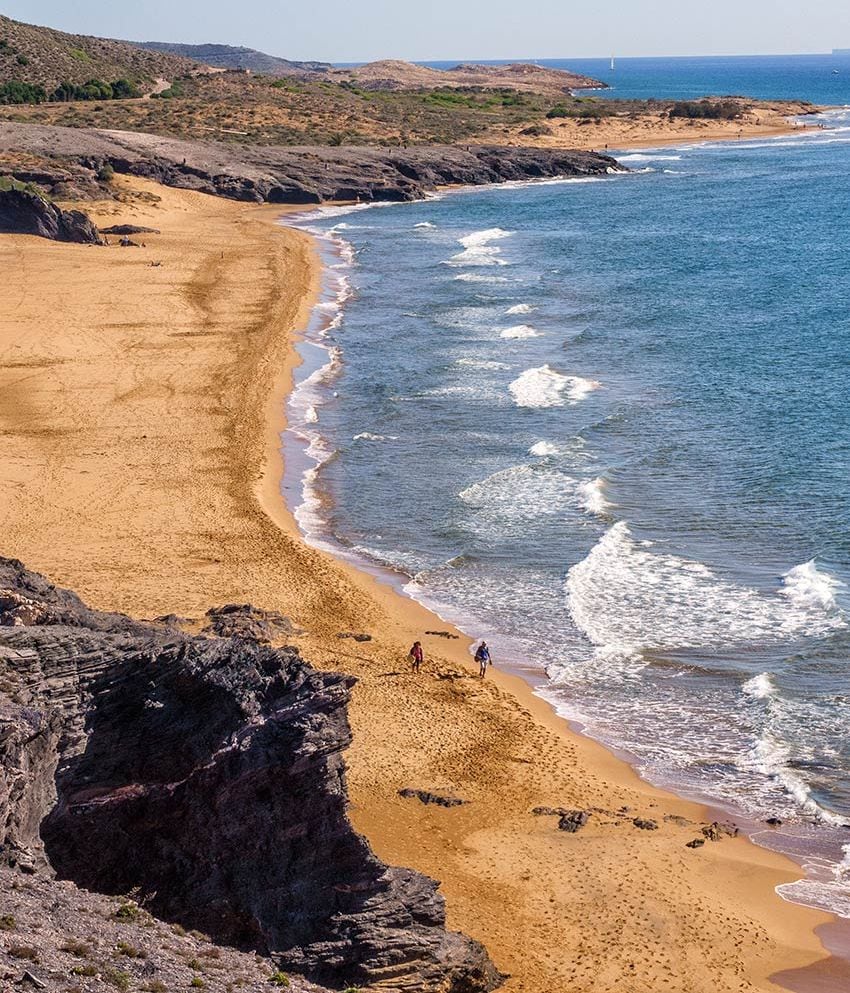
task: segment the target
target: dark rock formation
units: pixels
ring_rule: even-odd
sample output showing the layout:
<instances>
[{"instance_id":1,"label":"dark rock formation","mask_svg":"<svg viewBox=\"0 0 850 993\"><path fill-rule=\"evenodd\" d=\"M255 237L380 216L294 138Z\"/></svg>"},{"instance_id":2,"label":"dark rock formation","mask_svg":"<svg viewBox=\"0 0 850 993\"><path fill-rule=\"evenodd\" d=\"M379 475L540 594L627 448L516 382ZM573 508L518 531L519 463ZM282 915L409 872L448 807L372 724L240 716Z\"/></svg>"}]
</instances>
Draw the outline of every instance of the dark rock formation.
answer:
<instances>
[{"instance_id":1,"label":"dark rock formation","mask_svg":"<svg viewBox=\"0 0 850 993\"><path fill-rule=\"evenodd\" d=\"M632 822L635 827L642 830L658 830L658 825L656 820L639 817L635 817Z\"/></svg>"},{"instance_id":2,"label":"dark rock formation","mask_svg":"<svg viewBox=\"0 0 850 993\"><path fill-rule=\"evenodd\" d=\"M405 202L415 200L441 186L464 184L476 185L562 176L604 176L609 170L624 171L611 156L562 149L479 146L414 146L409 148L236 146L210 142L188 141L141 133L91 130L0 122L0 152L26 154L56 162L57 171L83 167L94 177L108 164L116 172L150 178L166 185L195 190L244 201L313 205L330 200Z\"/></svg>"},{"instance_id":3,"label":"dark rock formation","mask_svg":"<svg viewBox=\"0 0 850 993\"><path fill-rule=\"evenodd\" d=\"M454 797L451 797L425 790L410 788L406 788L399 791L399 796L406 798L414 798L426 805L432 804L448 808L454 807L467 804L468 801Z\"/></svg>"},{"instance_id":4,"label":"dark rock formation","mask_svg":"<svg viewBox=\"0 0 850 993\"><path fill-rule=\"evenodd\" d=\"M563 813L559 818L558 829L568 833L575 833L587 824L590 814L588 811L580 810L574 810Z\"/></svg>"},{"instance_id":5,"label":"dark rock formation","mask_svg":"<svg viewBox=\"0 0 850 993\"><path fill-rule=\"evenodd\" d=\"M360 643L365 643L373 641L372 636L366 633L346 632L339 632L337 635L338 638L344 640L350 639Z\"/></svg>"},{"instance_id":6,"label":"dark rock formation","mask_svg":"<svg viewBox=\"0 0 850 993\"><path fill-rule=\"evenodd\" d=\"M719 841L726 837L736 837L740 831L736 826L731 824L714 822L703 827L702 833L706 839L713 841Z\"/></svg>"},{"instance_id":7,"label":"dark rock formation","mask_svg":"<svg viewBox=\"0 0 850 993\"><path fill-rule=\"evenodd\" d=\"M206 614L210 622L204 629L204 633L211 633L220 637L241 637L267 644L279 641L296 631L289 618L277 612L261 610L250 605L230 605L209 609Z\"/></svg>"},{"instance_id":8,"label":"dark rock formation","mask_svg":"<svg viewBox=\"0 0 850 993\"><path fill-rule=\"evenodd\" d=\"M705 838L697 838L685 844L690 849L696 849L701 847L705 845Z\"/></svg>"},{"instance_id":9,"label":"dark rock formation","mask_svg":"<svg viewBox=\"0 0 850 993\"><path fill-rule=\"evenodd\" d=\"M480 944L445 929L444 905L435 882L415 872L384 866L347 821L343 751L351 741L346 708L353 679L315 671L290 648L274 650L244 638L189 637L176 630L87 609L75 595L59 589L14 561L0 560L0 862L32 872L49 869L85 888L109 895L135 891L153 914L205 932L222 942L272 955L280 965L334 986L380 982L385 990L473 993L493 989L501 980Z\"/></svg>"},{"instance_id":10,"label":"dark rock formation","mask_svg":"<svg viewBox=\"0 0 850 993\"><path fill-rule=\"evenodd\" d=\"M0 190L0 233L27 234L65 242L100 244L101 240L96 227L86 214L76 210L64 211L35 193L28 190L13 188L8 190Z\"/></svg>"},{"instance_id":11,"label":"dark rock formation","mask_svg":"<svg viewBox=\"0 0 850 993\"><path fill-rule=\"evenodd\" d=\"M140 234L144 233L161 234L160 230L154 228L129 224L119 224L108 227L99 229L102 234L125 235Z\"/></svg>"}]
</instances>

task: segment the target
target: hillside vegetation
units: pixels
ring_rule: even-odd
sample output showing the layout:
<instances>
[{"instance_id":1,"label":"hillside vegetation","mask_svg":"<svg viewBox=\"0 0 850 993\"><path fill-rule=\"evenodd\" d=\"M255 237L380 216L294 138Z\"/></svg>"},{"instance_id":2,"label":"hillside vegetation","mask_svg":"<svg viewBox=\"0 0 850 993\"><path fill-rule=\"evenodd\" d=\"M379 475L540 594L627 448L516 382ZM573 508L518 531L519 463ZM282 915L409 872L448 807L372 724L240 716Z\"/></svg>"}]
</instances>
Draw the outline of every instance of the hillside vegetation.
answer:
<instances>
[{"instance_id":1,"label":"hillside vegetation","mask_svg":"<svg viewBox=\"0 0 850 993\"><path fill-rule=\"evenodd\" d=\"M300 76L308 73L323 72L332 68L330 63L310 61L292 61L249 48L218 44L201 44L197 45L163 42L132 42L133 45L150 51L178 55L213 67L231 70L244 70L274 76Z\"/></svg>"},{"instance_id":2,"label":"hillside vegetation","mask_svg":"<svg viewBox=\"0 0 850 993\"><path fill-rule=\"evenodd\" d=\"M158 78L172 78L197 72L197 63L177 55L144 50L124 42L73 34L21 23L0 15L0 84L11 83L40 87L50 96L63 82L82 87L94 80L109 83L123 79L147 89Z\"/></svg>"}]
</instances>

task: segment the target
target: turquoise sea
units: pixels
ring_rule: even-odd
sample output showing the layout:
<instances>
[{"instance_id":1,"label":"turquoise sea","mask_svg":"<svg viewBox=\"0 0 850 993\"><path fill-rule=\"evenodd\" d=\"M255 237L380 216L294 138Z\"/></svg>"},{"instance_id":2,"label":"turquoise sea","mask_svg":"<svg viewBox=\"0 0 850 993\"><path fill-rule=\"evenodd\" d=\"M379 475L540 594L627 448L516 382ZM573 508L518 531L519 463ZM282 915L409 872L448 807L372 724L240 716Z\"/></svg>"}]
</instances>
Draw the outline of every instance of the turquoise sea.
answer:
<instances>
[{"instance_id":1,"label":"turquoise sea","mask_svg":"<svg viewBox=\"0 0 850 993\"><path fill-rule=\"evenodd\" d=\"M850 109L827 113L823 131L777 139L623 152L616 157L630 172L602 178L470 189L413 204L316 211L297 222L320 235L327 262L325 300L316 310L289 413L291 452L288 486L307 536L361 562L389 568L409 593L493 646L495 663L524 669L562 713L630 757L648 779L725 808L765 844L795 854L806 865L807 879L783 888L783 895L850 915L850 234ZM686 96L725 91L850 103L850 61L835 75L831 56L742 62L726 75L723 60L622 60L614 71L625 95ZM601 74L580 59L568 65Z\"/></svg>"}]
</instances>

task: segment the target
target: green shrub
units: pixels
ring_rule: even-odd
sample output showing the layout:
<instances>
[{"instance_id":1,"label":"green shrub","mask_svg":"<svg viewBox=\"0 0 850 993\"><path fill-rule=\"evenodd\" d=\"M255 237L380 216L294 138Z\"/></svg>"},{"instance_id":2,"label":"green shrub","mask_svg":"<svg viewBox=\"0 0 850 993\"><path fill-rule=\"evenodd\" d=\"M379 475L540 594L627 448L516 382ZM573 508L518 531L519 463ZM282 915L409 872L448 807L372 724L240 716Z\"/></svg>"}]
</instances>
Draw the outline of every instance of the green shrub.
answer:
<instances>
[{"instance_id":1,"label":"green shrub","mask_svg":"<svg viewBox=\"0 0 850 993\"><path fill-rule=\"evenodd\" d=\"M112 182L115 174L113 166L110 163L106 163L98 170L97 177L100 181L108 184Z\"/></svg>"},{"instance_id":2,"label":"green shrub","mask_svg":"<svg viewBox=\"0 0 850 993\"><path fill-rule=\"evenodd\" d=\"M290 985L290 980L288 975L282 971L278 971L269 978L269 982L279 987L288 988Z\"/></svg>"},{"instance_id":3,"label":"green shrub","mask_svg":"<svg viewBox=\"0 0 850 993\"><path fill-rule=\"evenodd\" d=\"M199 976L195 976L191 981L190 986L199 989L204 988L205 984L204 980Z\"/></svg>"},{"instance_id":4,"label":"green shrub","mask_svg":"<svg viewBox=\"0 0 850 993\"><path fill-rule=\"evenodd\" d=\"M42 86L13 80L5 83L0 83L0 105L39 104L47 101L47 94Z\"/></svg>"},{"instance_id":5,"label":"green shrub","mask_svg":"<svg viewBox=\"0 0 850 993\"><path fill-rule=\"evenodd\" d=\"M718 119L733 120L741 117L744 109L739 102L732 100L726 100L712 101L704 99L697 101L679 101L674 104L668 113L671 118L676 117L694 119Z\"/></svg>"},{"instance_id":6,"label":"green shrub","mask_svg":"<svg viewBox=\"0 0 850 993\"><path fill-rule=\"evenodd\" d=\"M116 920L127 922L137 922L143 917L144 911L135 903L129 901L121 904L115 912L114 916Z\"/></svg>"},{"instance_id":7,"label":"green shrub","mask_svg":"<svg viewBox=\"0 0 850 993\"><path fill-rule=\"evenodd\" d=\"M128 973L120 970L105 970L103 973L103 979L118 990L125 991L129 990L131 978Z\"/></svg>"},{"instance_id":8,"label":"green shrub","mask_svg":"<svg viewBox=\"0 0 850 993\"><path fill-rule=\"evenodd\" d=\"M97 975L98 971L97 967L90 963L87 964L75 966L70 970L71 974L77 976L82 976L91 977Z\"/></svg>"},{"instance_id":9,"label":"green shrub","mask_svg":"<svg viewBox=\"0 0 850 993\"><path fill-rule=\"evenodd\" d=\"M16 918L10 914L0 915L0 931L11 931L16 929L17 925ZM0 177L1 182L4 177Z\"/></svg>"}]
</instances>

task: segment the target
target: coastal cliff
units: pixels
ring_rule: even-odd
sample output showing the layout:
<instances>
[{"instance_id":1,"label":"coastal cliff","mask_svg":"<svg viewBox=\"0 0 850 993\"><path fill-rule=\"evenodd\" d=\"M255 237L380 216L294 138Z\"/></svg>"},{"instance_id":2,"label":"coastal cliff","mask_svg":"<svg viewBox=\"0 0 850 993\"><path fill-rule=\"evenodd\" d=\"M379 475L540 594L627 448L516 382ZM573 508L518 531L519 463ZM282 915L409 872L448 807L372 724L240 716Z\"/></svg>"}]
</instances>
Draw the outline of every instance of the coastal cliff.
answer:
<instances>
[{"instance_id":1,"label":"coastal cliff","mask_svg":"<svg viewBox=\"0 0 850 993\"><path fill-rule=\"evenodd\" d=\"M613 158L593 152L506 146L464 145L413 146L404 148L333 146L276 147L227 145L212 142L186 141L141 133L92 130L1 122L0 127L0 155L37 157L40 166L34 173L30 164L9 169L14 177L25 181L31 176L50 192L52 175L61 191L68 188L68 167L77 170L79 184L91 187L94 177L108 165L116 172L152 179L162 184L249 202L291 204L319 204L327 201L400 202L417 200L443 185L477 185L557 177L604 175L611 169L623 171Z\"/></svg>"},{"instance_id":2,"label":"coastal cliff","mask_svg":"<svg viewBox=\"0 0 850 993\"><path fill-rule=\"evenodd\" d=\"M331 986L381 983L382 989L471 992L495 989L501 979L481 944L445 929L445 906L436 882L414 871L386 866L349 824L343 752L352 740L346 712L353 679L313 670L293 648L272 649L253 638L215 636L216 617L201 635L185 635L174 622L140 623L121 615L96 612L14 560L0 558L0 864L43 883L53 873L85 889L112 895L133 894L156 917L204 932L217 942L272 957L277 965ZM228 608L228 619L241 612L254 623L257 614L247 608ZM286 628L285 619L262 616L275 632Z\"/></svg>"}]
</instances>

